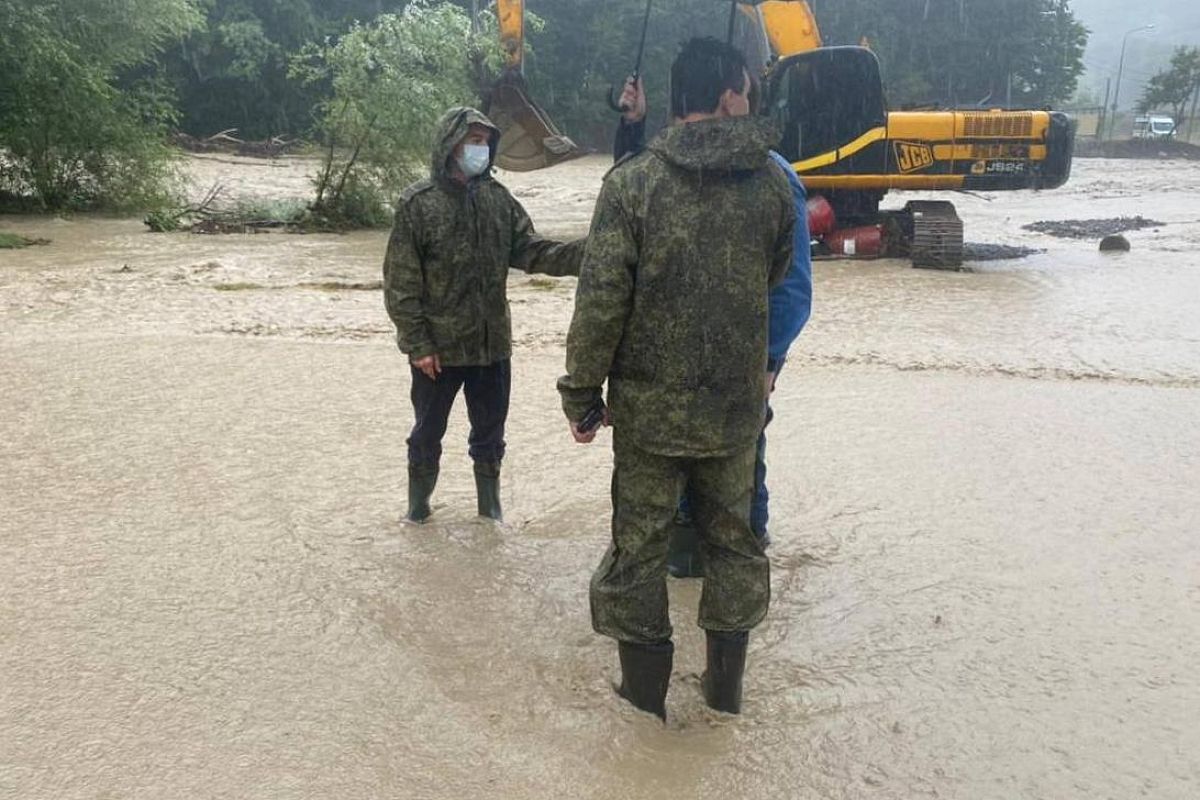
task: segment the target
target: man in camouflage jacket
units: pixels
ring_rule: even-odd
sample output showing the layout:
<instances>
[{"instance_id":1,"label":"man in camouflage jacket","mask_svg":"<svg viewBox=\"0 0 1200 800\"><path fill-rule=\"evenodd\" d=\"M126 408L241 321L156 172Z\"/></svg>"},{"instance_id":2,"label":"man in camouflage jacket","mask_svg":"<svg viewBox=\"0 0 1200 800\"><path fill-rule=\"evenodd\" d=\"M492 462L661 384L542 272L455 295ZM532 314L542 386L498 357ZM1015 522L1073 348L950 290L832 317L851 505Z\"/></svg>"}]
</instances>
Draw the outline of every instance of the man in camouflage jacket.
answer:
<instances>
[{"instance_id":1,"label":"man in camouflage jacket","mask_svg":"<svg viewBox=\"0 0 1200 800\"><path fill-rule=\"evenodd\" d=\"M620 694L640 708L663 716L673 653L666 587L667 541L681 493L690 482L707 571L698 618L708 637L708 666L703 683L708 704L723 711L738 712L748 632L764 618L769 600L769 563L749 523L756 441L763 426L768 325L768 291L783 279L791 263L795 215L787 176L767 155L776 138L769 121L747 116L749 79L741 53L719 41L704 39L687 43L672 68L672 124L643 151L622 161L606 176L592 221L567 344L566 374L558 381L564 410L577 442L590 442L595 432L580 432L578 424L600 402L606 380L614 453L612 543L592 579L590 595L594 629L618 640L622 672Z\"/></svg>"},{"instance_id":2,"label":"man in camouflage jacket","mask_svg":"<svg viewBox=\"0 0 1200 800\"><path fill-rule=\"evenodd\" d=\"M469 453L474 462L479 515L500 519L499 469L505 451L504 430L510 397L512 333L506 290L509 268L558 276L577 274L585 240L564 244L539 238L521 204L491 174L500 132L484 115L472 108L451 108L439 123L432 154L430 177L408 186L398 203L383 270L386 309L396 328L398 346L410 359L415 424L408 441L409 519L420 523L431 514L429 500L436 484L447 418L460 387L465 396L470 424Z\"/></svg>"}]
</instances>

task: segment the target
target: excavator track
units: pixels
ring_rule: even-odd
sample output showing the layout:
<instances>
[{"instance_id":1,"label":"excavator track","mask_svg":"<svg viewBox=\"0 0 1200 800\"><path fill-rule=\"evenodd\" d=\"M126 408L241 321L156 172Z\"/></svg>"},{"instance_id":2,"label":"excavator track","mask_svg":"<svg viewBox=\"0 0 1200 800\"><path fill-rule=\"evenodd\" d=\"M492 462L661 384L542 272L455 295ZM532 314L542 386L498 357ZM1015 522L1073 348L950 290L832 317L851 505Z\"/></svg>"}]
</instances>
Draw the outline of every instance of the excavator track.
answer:
<instances>
[{"instance_id":1,"label":"excavator track","mask_svg":"<svg viewBox=\"0 0 1200 800\"><path fill-rule=\"evenodd\" d=\"M904 210L912 219L912 233L909 247L912 266L922 268L956 270L961 268L964 258L963 235L963 225L952 203L945 201L909 201Z\"/></svg>"}]
</instances>

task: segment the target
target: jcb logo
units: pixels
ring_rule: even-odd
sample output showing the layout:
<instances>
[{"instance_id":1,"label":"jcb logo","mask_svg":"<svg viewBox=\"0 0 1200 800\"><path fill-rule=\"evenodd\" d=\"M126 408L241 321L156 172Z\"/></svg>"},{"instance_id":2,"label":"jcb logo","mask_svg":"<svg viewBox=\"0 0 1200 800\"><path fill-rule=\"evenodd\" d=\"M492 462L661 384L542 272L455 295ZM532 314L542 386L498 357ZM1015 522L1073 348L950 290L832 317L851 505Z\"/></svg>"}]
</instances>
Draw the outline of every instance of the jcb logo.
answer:
<instances>
[{"instance_id":1,"label":"jcb logo","mask_svg":"<svg viewBox=\"0 0 1200 800\"><path fill-rule=\"evenodd\" d=\"M934 159L932 148L928 145L916 143L902 142L894 142L894 150L897 164L900 171L906 173L917 171L933 165Z\"/></svg>"}]
</instances>

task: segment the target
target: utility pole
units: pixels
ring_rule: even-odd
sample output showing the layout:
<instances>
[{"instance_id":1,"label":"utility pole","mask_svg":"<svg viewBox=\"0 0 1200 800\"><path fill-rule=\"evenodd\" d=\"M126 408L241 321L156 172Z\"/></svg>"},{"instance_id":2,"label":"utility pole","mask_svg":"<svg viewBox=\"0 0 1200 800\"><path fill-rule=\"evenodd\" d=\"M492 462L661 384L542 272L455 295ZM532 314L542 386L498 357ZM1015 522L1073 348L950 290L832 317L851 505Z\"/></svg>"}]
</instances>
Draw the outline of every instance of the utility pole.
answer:
<instances>
[{"instance_id":1,"label":"utility pole","mask_svg":"<svg viewBox=\"0 0 1200 800\"><path fill-rule=\"evenodd\" d=\"M1096 133L1096 138L1098 141L1103 139L1106 125L1108 121L1107 112L1107 108L1110 95L1112 80L1110 76L1106 81L1106 89L1104 98L1104 102L1100 110L1100 118Z\"/></svg>"},{"instance_id":2,"label":"utility pole","mask_svg":"<svg viewBox=\"0 0 1200 800\"><path fill-rule=\"evenodd\" d=\"M1196 121L1197 109L1197 105L1200 100L1200 83L1198 83L1194 91L1193 96L1191 112L1188 124L1187 136L1187 140L1190 144L1193 134L1193 129Z\"/></svg>"},{"instance_id":3,"label":"utility pole","mask_svg":"<svg viewBox=\"0 0 1200 800\"><path fill-rule=\"evenodd\" d=\"M1123 69L1123 64L1128 36L1134 33L1146 30L1153 30L1156 26L1152 23L1141 26L1128 30L1123 37L1115 89L1113 98L1112 115L1112 119L1110 123L1109 138L1112 138L1117 116L1119 99Z\"/></svg>"}]
</instances>

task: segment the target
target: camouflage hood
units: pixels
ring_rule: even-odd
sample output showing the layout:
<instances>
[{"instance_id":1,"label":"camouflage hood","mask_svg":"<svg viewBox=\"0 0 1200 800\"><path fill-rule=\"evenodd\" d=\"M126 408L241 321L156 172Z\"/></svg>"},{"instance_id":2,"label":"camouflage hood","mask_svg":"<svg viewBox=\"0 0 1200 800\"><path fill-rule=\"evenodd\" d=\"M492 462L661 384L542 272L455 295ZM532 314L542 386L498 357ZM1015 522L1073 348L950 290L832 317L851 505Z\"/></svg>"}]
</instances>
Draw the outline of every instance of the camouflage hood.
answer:
<instances>
[{"instance_id":1,"label":"camouflage hood","mask_svg":"<svg viewBox=\"0 0 1200 800\"><path fill-rule=\"evenodd\" d=\"M431 176L407 187L397 202L395 221L384 265L384 291L387 310L396 327L399 349L416 359L437 353L443 366L486 366L511 357L511 323L506 291L510 268L556 275L577 275L584 243L562 244L538 236L525 210L503 185L486 173L464 185L451 179L447 163L456 144L467 134L471 123L489 128L493 162L500 133L482 113L470 108L452 108L440 121L431 159Z\"/></svg>"},{"instance_id":2,"label":"camouflage hood","mask_svg":"<svg viewBox=\"0 0 1200 800\"><path fill-rule=\"evenodd\" d=\"M471 124L480 124L492 130L489 142L491 153L491 166L495 163L496 154L501 132L481 111L468 107L453 107L447 111L439 121L435 132L431 161L431 179L443 181L449 181L448 163L456 146L466 135Z\"/></svg>"},{"instance_id":3,"label":"camouflage hood","mask_svg":"<svg viewBox=\"0 0 1200 800\"><path fill-rule=\"evenodd\" d=\"M752 171L763 168L769 156L769 150L776 145L779 137L776 128L769 120L759 117L744 116L731 118L720 118L670 126L662 131L647 148L671 164L696 172L709 171L730 172Z\"/></svg>"}]
</instances>

